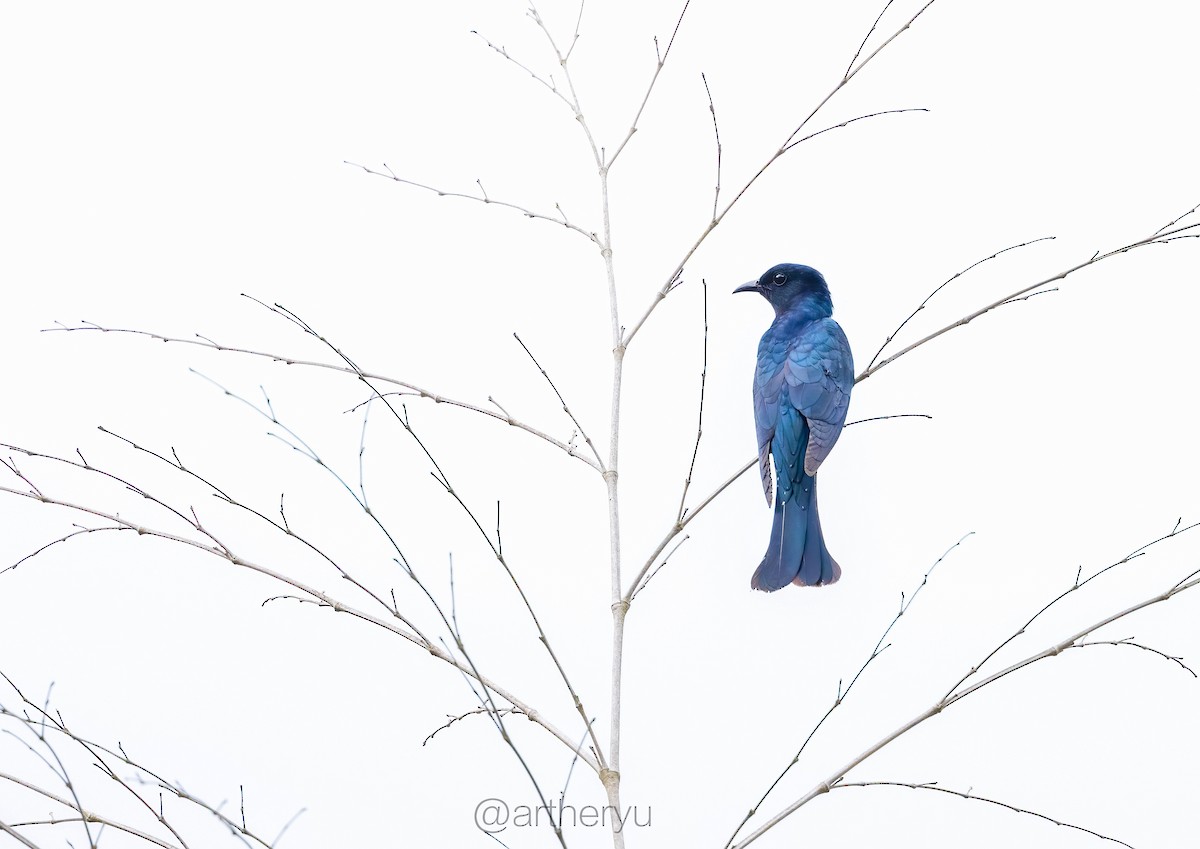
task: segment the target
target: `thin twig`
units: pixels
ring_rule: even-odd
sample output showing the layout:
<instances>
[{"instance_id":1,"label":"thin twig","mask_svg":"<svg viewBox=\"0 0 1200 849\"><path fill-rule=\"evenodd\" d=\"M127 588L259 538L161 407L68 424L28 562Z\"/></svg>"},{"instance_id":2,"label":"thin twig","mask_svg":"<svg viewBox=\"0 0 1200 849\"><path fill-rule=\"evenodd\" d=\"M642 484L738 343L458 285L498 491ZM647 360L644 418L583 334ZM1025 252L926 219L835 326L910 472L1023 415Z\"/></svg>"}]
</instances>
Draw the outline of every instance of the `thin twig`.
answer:
<instances>
[{"instance_id":1,"label":"thin twig","mask_svg":"<svg viewBox=\"0 0 1200 849\"><path fill-rule=\"evenodd\" d=\"M1116 843L1129 849L1135 849L1130 844L1085 827L1062 821L1041 813L994 799L974 794L969 790L965 792L937 786L937 782L914 783L891 781L867 781L863 782L840 782L831 789L879 787L900 787L918 790L934 791L1001 807L1016 813L1033 817L1049 822L1055 825L1082 832L1102 840Z\"/></svg>"},{"instance_id":2,"label":"thin twig","mask_svg":"<svg viewBox=\"0 0 1200 849\"><path fill-rule=\"evenodd\" d=\"M475 30L470 32L480 38L488 47L525 72L533 79L542 85L556 97L565 103L569 108L573 108L571 102L557 87L553 82L553 78L543 78L529 67L511 55L504 46L495 44L482 34Z\"/></svg>"},{"instance_id":3,"label":"thin twig","mask_svg":"<svg viewBox=\"0 0 1200 849\"><path fill-rule=\"evenodd\" d=\"M1184 662L1182 657L1172 655L1150 646L1136 642L1132 636L1118 640L1091 641L1078 643L1076 647L1108 645L1113 646L1124 646L1136 648L1156 655L1177 665L1195 678L1199 677L1194 669Z\"/></svg>"},{"instance_id":4,"label":"thin twig","mask_svg":"<svg viewBox=\"0 0 1200 849\"><path fill-rule=\"evenodd\" d=\"M97 527L93 528L76 526L78 529L43 545L31 553L24 556L10 565L0 570L0 574L13 570L50 548L81 535L90 534L98 531L117 530L114 526Z\"/></svg>"},{"instance_id":5,"label":"thin twig","mask_svg":"<svg viewBox=\"0 0 1200 849\"><path fill-rule=\"evenodd\" d=\"M722 160L722 147L719 134L719 128L712 95L705 75L702 71L701 75L708 100L709 109L712 116L716 151L716 174L712 214L714 221L717 216L721 184Z\"/></svg>"},{"instance_id":6,"label":"thin twig","mask_svg":"<svg viewBox=\"0 0 1200 849\"><path fill-rule=\"evenodd\" d=\"M590 730L591 726L582 701L573 686L534 610L531 602L500 548L498 542L493 542L474 513L454 488L441 467L412 427L405 416L401 422L409 434L417 443L436 470L435 477L453 499L458 503L485 541L517 592L538 634L539 639L553 663L576 709ZM605 765L603 753L597 740L593 737L597 760L595 769L603 769Z\"/></svg>"},{"instance_id":7,"label":"thin twig","mask_svg":"<svg viewBox=\"0 0 1200 849\"><path fill-rule=\"evenodd\" d=\"M708 309L706 281L702 278L702 312L703 330L702 353L702 369L700 377L698 412L697 421L697 432L694 444L693 452L682 490L676 517L676 524L680 523L684 517L686 509L685 505L688 492L691 484L703 431L704 407L706 388L708 343Z\"/></svg>"},{"instance_id":8,"label":"thin twig","mask_svg":"<svg viewBox=\"0 0 1200 849\"><path fill-rule=\"evenodd\" d=\"M584 115L579 98L568 65L567 54L561 50L537 9L535 4L531 0L527 13L543 33L556 57L567 84L569 95L564 98L572 110L575 118L584 133L598 168L604 168L604 156L593 135ZM610 244L607 234L601 239L592 234L593 240L603 249ZM577 29L572 42L572 48L579 35Z\"/></svg>"},{"instance_id":9,"label":"thin twig","mask_svg":"<svg viewBox=\"0 0 1200 849\"><path fill-rule=\"evenodd\" d=\"M639 121L648 103L659 76L666 62L690 4L690 0L685 1L668 42L666 49L656 56L656 65L644 95L631 123L628 132L606 164L607 168L611 168L637 131ZM657 38L655 42L657 50Z\"/></svg>"},{"instance_id":10,"label":"thin twig","mask_svg":"<svg viewBox=\"0 0 1200 849\"><path fill-rule=\"evenodd\" d=\"M445 190L416 181L398 176L387 164L383 163L386 172L377 170L368 166L344 159L344 164L360 169L368 174L384 178L394 182L433 192L440 197L459 198L513 210L530 219L546 221L576 232L591 242L598 244L599 239L596 233L587 230L565 219L534 211L515 203L493 199L485 196ZM212 343L211 347L223 347Z\"/></svg>"},{"instance_id":11,"label":"thin twig","mask_svg":"<svg viewBox=\"0 0 1200 849\"><path fill-rule=\"evenodd\" d=\"M369 400L365 405L364 409L358 457L359 489L361 496L361 502L365 509L369 510L369 504L365 488L364 458L366 445L366 435L371 405Z\"/></svg>"},{"instance_id":12,"label":"thin twig","mask_svg":"<svg viewBox=\"0 0 1200 849\"><path fill-rule=\"evenodd\" d=\"M684 535L669 552L666 553L661 562L654 570L650 572L642 582L633 592L630 596L631 601L640 593L667 563L674 554L690 537L689 535Z\"/></svg>"},{"instance_id":13,"label":"thin twig","mask_svg":"<svg viewBox=\"0 0 1200 849\"><path fill-rule=\"evenodd\" d=\"M1156 234L1161 233L1173 227L1185 218L1197 212L1200 208L1200 203L1165 224L1156 231Z\"/></svg>"},{"instance_id":14,"label":"thin twig","mask_svg":"<svg viewBox=\"0 0 1200 849\"><path fill-rule=\"evenodd\" d=\"M859 121L888 115L918 112L929 112L929 108L921 107L909 107L905 108L896 108L860 115L806 135L787 144L781 150L785 153L805 142L832 131L843 128Z\"/></svg>"},{"instance_id":15,"label":"thin twig","mask_svg":"<svg viewBox=\"0 0 1200 849\"><path fill-rule=\"evenodd\" d=\"M758 462L757 456L735 472L700 502L696 507L688 510L682 520L676 522L648 557L642 567L631 582L623 599L628 603L645 575L654 565L658 558L670 543L684 528L698 517L702 511L730 486Z\"/></svg>"},{"instance_id":16,"label":"thin twig","mask_svg":"<svg viewBox=\"0 0 1200 849\"><path fill-rule=\"evenodd\" d=\"M846 422L844 426L847 427L854 425L871 422L888 420L893 419L914 417L932 420L933 416L926 414L909 414L894 414L872 417Z\"/></svg>"},{"instance_id":17,"label":"thin twig","mask_svg":"<svg viewBox=\"0 0 1200 849\"><path fill-rule=\"evenodd\" d=\"M578 749L576 754L572 759L569 765L567 773L560 795L560 810L558 824L561 829L562 825L566 793L578 759ZM579 750L581 750L590 732L584 734L579 744Z\"/></svg>"},{"instance_id":18,"label":"thin twig","mask_svg":"<svg viewBox=\"0 0 1200 849\"><path fill-rule=\"evenodd\" d=\"M927 306L931 299L951 283L979 266L994 259L1008 252L1029 246L1044 241L1054 240L1055 236L1046 236L1027 241L1004 248L982 259L978 260L956 273L936 287L896 328L885 340L868 365L867 372L871 369L887 347L912 319Z\"/></svg>"},{"instance_id":19,"label":"thin twig","mask_svg":"<svg viewBox=\"0 0 1200 849\"><path fill-rule=\"evenodd\" d=\"M524 341L514 331L513 336L548 383L558 399L564 412L570 419L592 452L602 471L604 467L604 462L592 440L568 406L564 398L544 367L543 368Z\"/></svg>"},{"instance_id":20,"label":"thin twig","mask_svg":"<svg viewBox=\"0 0 1200 849\"><path fill-rule=\"evenodd\" d=\"M424 746L429 742L440 732L449 728L455 724L470 716L490 713L490 708L484 707L480 707L455 716L450 716L447 722L440 726L428 735L421 744ZM515 713L520 713L520 710L516 708L504 708L498 712L502 714Z\"/></svg>"},{"instance_id":21,"label":"thin twig","mask_svg":"<svg viewBox=\"0 0 1200 849\"><path fill-rule=\"evenodd\" d=\"M1166 243L1171 237L1200 227L1200 222L1169 229L1161 228L1151 235L1103 253L1097 252L1090 258L1037 282L1023 287L931 333L883 360L875 361L856 377L855 382L860 382L901 357L954 329L963 326L997 308L1016 301L1026 294L1034 292L1056 281L1065 279L1075 272L1097 264L1105 260L1148 245Z\"/></svg>"},{"instance_id":22,"label":"thin twig","mask_svg":"<svg viewBox=\"0 0 1200 849\"><path fill-rule=\"evenodd\" d=\"M843 74L843 79L848 79L851 71L861 54L871 36L876 30L882 18L893 4L894 0L888 0L873 23L864 36L859 46Z\"/></svg>"}]
</instances>

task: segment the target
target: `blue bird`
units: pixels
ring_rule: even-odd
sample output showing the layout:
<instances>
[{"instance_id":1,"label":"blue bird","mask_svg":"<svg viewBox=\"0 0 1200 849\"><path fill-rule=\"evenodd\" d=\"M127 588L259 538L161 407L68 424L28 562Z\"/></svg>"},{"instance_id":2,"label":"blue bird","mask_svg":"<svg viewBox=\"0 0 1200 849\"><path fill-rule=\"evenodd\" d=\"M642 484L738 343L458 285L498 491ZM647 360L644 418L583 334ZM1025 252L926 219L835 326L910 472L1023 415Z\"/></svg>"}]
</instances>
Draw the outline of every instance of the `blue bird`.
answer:
<instances>
[{"instance_id":1,"label":"blue bird","mask_svg":"<svg viewBox=\"0 0 1200 849\"><path fill-rule=\"evenodd\" d=\"M759 292L775 309L775 318L759 343L753 390L761 478L768 505L773 501L769 458L773 457L777 482L774 517L768 549L750 582L754 589L772 592L792 583L801 586L823 586L837 581L842 571L827 550L819 523L815 474L842 432L854 381L852 356L846 336L832 316L832 302L824 276L809 266L788 263L773 266L758 279L737 287L736 292Z\"/></svg>"}]
</instances>

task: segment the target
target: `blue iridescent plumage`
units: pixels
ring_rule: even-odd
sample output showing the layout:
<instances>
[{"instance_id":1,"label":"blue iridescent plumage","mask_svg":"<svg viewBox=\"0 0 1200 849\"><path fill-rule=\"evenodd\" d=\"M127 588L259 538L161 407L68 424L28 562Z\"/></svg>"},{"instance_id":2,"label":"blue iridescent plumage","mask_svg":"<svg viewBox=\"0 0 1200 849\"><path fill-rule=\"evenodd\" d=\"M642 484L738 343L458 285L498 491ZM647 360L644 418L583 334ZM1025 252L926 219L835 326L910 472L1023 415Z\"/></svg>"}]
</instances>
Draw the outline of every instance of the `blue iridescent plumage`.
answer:
<instances>
[{"instance_id":1,"label":"blue iridescent plumage","mask_svg":"<svg viewBox=\"0 0 1200 849\"><path fill-rule=\"evenodd\" d=\"M753 390L761 478L768 505L772 500L771 461L775 467L775 513L767 553L752 578L752 588L771 592L791 583L801 586L823 586L837 581L842 571L826 549L820 526L816 498L815 474L839 437L846 418L854 378L852 356L846 336L832 316L832 303L824 277L810 266L783 263L771 268L758 279L739 287L735 292L752 291L762 294L774 307L776 318L760 341Z\"/></svg>"}]
</instances>

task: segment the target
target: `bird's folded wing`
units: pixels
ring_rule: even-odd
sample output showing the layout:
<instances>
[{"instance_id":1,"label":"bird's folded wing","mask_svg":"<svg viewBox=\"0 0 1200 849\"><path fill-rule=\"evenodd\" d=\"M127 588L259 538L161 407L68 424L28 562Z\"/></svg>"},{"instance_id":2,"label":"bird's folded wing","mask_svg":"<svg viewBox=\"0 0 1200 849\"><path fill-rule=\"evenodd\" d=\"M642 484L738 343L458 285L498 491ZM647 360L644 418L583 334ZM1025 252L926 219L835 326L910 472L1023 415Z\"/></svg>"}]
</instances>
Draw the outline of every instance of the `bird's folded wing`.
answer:
<instances>
[{"instance_id":1,"label":"bird's folded wing","mask_svg":"<svg viewBox=\"0 0 1200 849\"><path fill-rule=\"evenodd\" d=\"M768 505L772 505L773 483L771 472L771 462L772 444L779 418L779 405L785 381L784 368L788 352L786 341L777 340L764 336L759 348L753 391L755 418L759 452L759 468L764 492Z\"/></svg>"},{"instance_id":2,"label":"bird's folded wing","mask_svg":"<svg viewBox=\"0 0 1200 849\"><path fill-rule=\"evenodd\" d=\"M850 393L854 381L852 356L847 339L837 322L827 318L808 324L789 348L781 372L786 385L788 402L806 418L810 431L803 465L805 474L814 475L838 439L848 412Z\"/></svg>"}]
</instances>

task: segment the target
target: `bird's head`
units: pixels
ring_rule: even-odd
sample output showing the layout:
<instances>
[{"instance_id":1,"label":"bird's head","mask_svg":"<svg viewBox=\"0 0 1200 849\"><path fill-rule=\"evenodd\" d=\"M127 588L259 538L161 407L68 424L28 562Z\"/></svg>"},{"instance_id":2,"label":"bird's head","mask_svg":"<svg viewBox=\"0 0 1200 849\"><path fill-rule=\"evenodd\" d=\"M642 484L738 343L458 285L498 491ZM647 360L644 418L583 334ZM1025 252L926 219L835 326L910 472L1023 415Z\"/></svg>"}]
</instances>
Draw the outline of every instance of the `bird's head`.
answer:
<instances>
[{"instance_id":1,"label":"bird's head","mask_svg":"<svg viewBox=\"0 0 1200 849\"><path fill-rule=\"evenodd\" d=\"M809 266L784 262L769 269L758 279L739 286L734 292L757 292L767 299L778 315L798 308L813 312L814 317L832 315L832 303L828 287L824 278L817 270Z\"/></svg>"}]
</instances>

